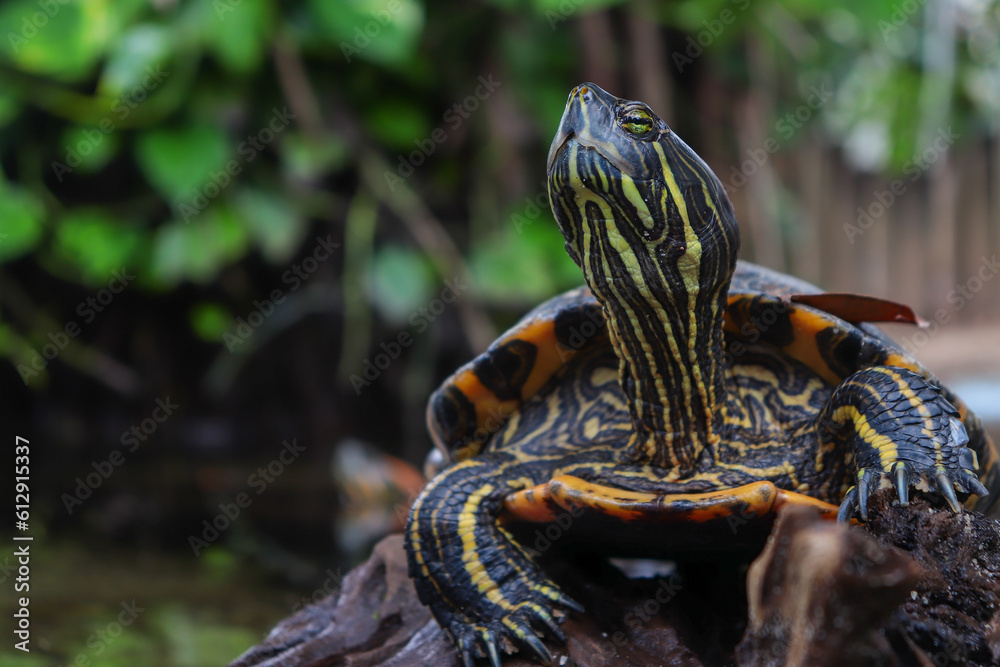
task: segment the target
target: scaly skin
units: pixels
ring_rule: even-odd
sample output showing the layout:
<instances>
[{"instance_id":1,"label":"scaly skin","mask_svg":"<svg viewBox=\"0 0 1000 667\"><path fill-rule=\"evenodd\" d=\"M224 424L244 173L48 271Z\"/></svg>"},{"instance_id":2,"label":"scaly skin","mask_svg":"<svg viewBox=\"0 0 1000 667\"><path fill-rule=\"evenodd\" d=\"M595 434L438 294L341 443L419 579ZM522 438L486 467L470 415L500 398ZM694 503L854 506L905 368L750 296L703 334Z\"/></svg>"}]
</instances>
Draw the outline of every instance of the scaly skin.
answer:
<instances>
[{"instance_id":1,"label":"scaly skin","mask_svg":"<svg viewBox=\"0 0 1000 667\"><path fill-rule=\"evenodd\" d=\"M430 482L413 506L405 534L410 572L421 598L454 640L466 665L481 657L499 667L502 653L524 648L546 663L551 657L540 637L562 638L557 621L580 606L565 596L505 527L501 514L506 511L523 520L546 520L556 503L585 510L573 530L601 525L589 538L610 553L647 544L649 557L683 555L685 549L738 547L725 522L736 514L766 528L780 502L813 506L829 514L840 504L840 519L866 515L868 495L882 484L892 484L905 503L911 490L940 493L957 512L960 497L1000 489L996 452L973 414L931 374L872 327L847 321L789 297L818 291L809 284L748 264L737 265L739 233L732 207L720 182L700 158L642 103L617 99L590 83L573 90L548 158L549 197L571 258L580 266L588 286L544 303L473 362L456 372L430 400L430 432L452 464ZM849 316L852 300L846 296L830 309ZM985 487L976 475L977 456L983 462Z\"/></svg>"}]
</instances>

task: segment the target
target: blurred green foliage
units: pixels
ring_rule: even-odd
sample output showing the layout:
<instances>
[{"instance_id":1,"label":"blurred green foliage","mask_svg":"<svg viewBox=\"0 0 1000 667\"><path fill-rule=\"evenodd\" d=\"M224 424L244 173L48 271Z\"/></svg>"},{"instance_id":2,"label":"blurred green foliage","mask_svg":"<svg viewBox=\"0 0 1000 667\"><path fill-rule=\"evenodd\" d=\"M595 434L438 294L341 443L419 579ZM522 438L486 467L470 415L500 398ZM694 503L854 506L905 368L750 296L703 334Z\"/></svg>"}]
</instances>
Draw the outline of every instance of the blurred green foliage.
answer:
<instances>
[{"instance_id":1,"label":"blurred green foliage","mask_svg":"<svg viewBox=\"0 0 1000 667\"><path fill-rule=\"evenodd\" d=\"M390 321L400 321L429 295L449 264L434 259L435 248L401 240L385 208L401 217L413 198L392 207L391 198L414 195L440 218L465 255L480 300L527 305L579 281L543 204L534 224L517 224L540 191L543 147L558 121L567 90L583 76L580 22L597 11L639 16L662 26L661 69L686 88L709 69L732 90L750 90L769 99L775 119L797 108L816 82L826 81L836 91L823 116L823 132L863 169L900 170L937 127L954 124L962 136L996 132L1000 106L1000 16L996 3L880 0L846 2L717 0L661 3L608 0L494 0L477 3L413 0L308 0L286 4L270 0L13 0L0 7L0 166L0 263L31 261L61 280L96 289L120 266L138 267L138 288L159 293L185 283L211 285L227 267L255 254L274 267L290 263L318 220L343 225L349 205L361 191L374 198L376 234L358 234L366 261L344 283L361 287L370 305ZM497 77L527 139L510 151L494 133L511 108L471 113L469 122L451 128L448 110L471 94L486 73ZM226 300L207 293L190 308L190 327L204 340L218 341L234 314ZM438 128L447 132L399 191L364 175L366 161L376 174L404 166ZM23 359L32 331L19 347L0 333L2 353ZM763 53L771 74L757 72L747 50ZM536 152L530 164L509 155L527 144ZM272 131L267 128L288 109L294 120ZM606 52L607 65L624 61L624 53Z\"/></svg>"},{"instance_id":2,"label":"blurred green foliage","mask_svg":"<svg viewBox=\"0 0 1000 667\"><path fill-rule=\"evenodd\" d=\"M932 0L674 0L110 0L8 0L0 4L0 356L19 392L18 371L73 320L80 300L97 294L123 266L136 275L125 298L139 315L119 310L85 331L59 357L60 381L31 381L30 391L49 387L57 397L30 414L55 473L33 475L51 485L35 515L83 522L88 540L115 535L112 507L137 508L123 523L185 546L187 531L242 474L215 470L220 450L235 458L274 444L292 423L311 444L313 487L297 485L284 506L275 495L254 508L258 518L274 505L280 526L312 525L293 531L313 545L329 524L327 508L304 492L330 489L324 456L345 436L381 437L385 450L415 462L426 450L422 408L435 381L493 338L483 314L508 322L548 296L581 282L544 200L544 156L571 86L592 77L619 95L632 95L651 71L668 108L658 108L700 150L735 165L747 158L735 134L750 99L763 113L749 121L787 146L809 139L837 146L858 170L901 171L939 127L954 126L962 143L995 135L1000 126L1000 2ZM255 641L245 627L265 627L283 614L237 627L168 605L140 618L141 629L108 648L104 664L161 664L138 656L156 654L171 664L221 664ZM154 396L183 395L184 411L97 495L85 512L67 518L55 498L94 460L102 460L122 429L145 415ZM382 340L390 340L455 277L471 287L434 336L416 337L407 364L394 365L361 396L346 378ZM275 287L291 292L279 277L329 233L342 249L312 281L231 356L224 340ZM265 356L235 384L243 357L306 314L333 312L338 316ZM808 129L784 141L775 124L801 107L814 86L834 92ZM56 642L65 659L88 649L79 639L113 620L113 602ZM179 504L173 529L146 516ZM635 22L652 27L655 49L635 38ZM337 393L328 361L336 344L342 369ZM483 77L500 83L496 96L475 97ZM210 584L195 578L192 589L218 597ZM163 483L168 457L184 459ZM161 573L123 586L138 591ZM86 581L74 565L65 580ZM62 582L38 587L63 595ZM53 404L68 396L76 411Z\"/></svg>"}]
</instances>

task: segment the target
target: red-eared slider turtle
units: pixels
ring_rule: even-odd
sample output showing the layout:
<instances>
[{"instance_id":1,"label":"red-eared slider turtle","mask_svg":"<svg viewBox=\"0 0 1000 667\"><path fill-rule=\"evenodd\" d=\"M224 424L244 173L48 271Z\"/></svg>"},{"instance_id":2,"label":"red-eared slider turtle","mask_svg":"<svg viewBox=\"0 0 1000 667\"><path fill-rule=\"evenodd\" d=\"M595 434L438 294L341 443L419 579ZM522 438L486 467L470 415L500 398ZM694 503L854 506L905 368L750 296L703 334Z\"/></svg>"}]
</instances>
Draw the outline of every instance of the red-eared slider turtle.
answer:
<instances>
[{"instance_id":1,"label":"red-eared slider turtle","mask_svg":"<svg viewBox=\"0 0 1000 667\"><path fill-rule=\"evenodd\" d=\"M528 649L544 663L551 659L540 635L561 639L558 619L579 607L550 580L512 531L511 521L560 521L578 542L603 553L668 557L759 549L779 505L811 505L830 516L866 518L868 496L883 484L893 486L904 504L911 490L938 495L956 512L962 499L983 512L993 507L988 492L1000 488L994 447L971 412L925 368L866 321L914 321L907 308L871 297L826 294L797 279L736 260L740 241L734 210L720 182L706 164L643 103L618 99L589 82L573 89L548 158L548 196L571 258L581 267L587 285L543 303L472 362L455 372L430 399L429 426L447 466L428 483L412 507L405 534L410 571L421 599L456 644L466 665L483 656L499 666L501 650Z\"/></svg>"}]
</instances>

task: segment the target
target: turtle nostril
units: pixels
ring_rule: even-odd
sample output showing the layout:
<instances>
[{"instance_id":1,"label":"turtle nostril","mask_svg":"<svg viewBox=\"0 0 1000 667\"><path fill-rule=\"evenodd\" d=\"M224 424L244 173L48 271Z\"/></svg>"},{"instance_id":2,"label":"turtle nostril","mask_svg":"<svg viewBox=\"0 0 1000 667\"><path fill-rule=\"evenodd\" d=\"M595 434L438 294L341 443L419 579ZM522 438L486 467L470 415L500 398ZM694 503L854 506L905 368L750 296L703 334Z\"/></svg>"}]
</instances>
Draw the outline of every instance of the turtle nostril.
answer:
<instances>
[{"instance_id":1,"label":"turtle nostril","mask_svg":"<svg viewBox=\"0 0 1000 667\"><path fill-rule=\"evenodd\" d=\"M581 96L581 97L585 97L589 95L590 91L588 87L587 86L583 86L579 88L579 92Z\"/></svg>"}]
</instances>

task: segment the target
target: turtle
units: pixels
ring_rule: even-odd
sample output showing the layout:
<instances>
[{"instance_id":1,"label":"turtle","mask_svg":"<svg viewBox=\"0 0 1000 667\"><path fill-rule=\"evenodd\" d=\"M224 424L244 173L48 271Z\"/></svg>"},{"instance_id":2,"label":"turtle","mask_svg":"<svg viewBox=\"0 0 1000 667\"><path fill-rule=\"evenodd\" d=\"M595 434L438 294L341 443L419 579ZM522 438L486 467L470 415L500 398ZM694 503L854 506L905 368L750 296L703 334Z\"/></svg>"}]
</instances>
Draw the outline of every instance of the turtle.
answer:
<instances>
[{"instance_id":1,"label":"turtle","mask_svg":"<svg viewBox=\"0 0 1000 667\"><path fill-rule=\"evenodd\" d=\"M644 103L615 97L591 82L573 88L547 158L547 194L567 252L582 271L585 284L539 305L480 355L445 380L429 399L427 421L436 452L429 466L430 480L411 506L404 533L409 572L419 597L453 641L466 667L483 658L500 667L502 654L526 650L547 665L552 657L542 637L564 642L560 621L583 608L547 576L516 526L555 522L578 544L607 555L683 558L759 552L781 506L809 506L830 520L865 521L869 495L882 486L892 487L903 505L915 490L959 511L966 507L994 515L1000 480L997 451L975 414L925 367L871 323L920 321L907 306L876 297L826 293L805 281L737 259L741 239L733 207L717 175Z\"/></svg>"}]
</instances>

